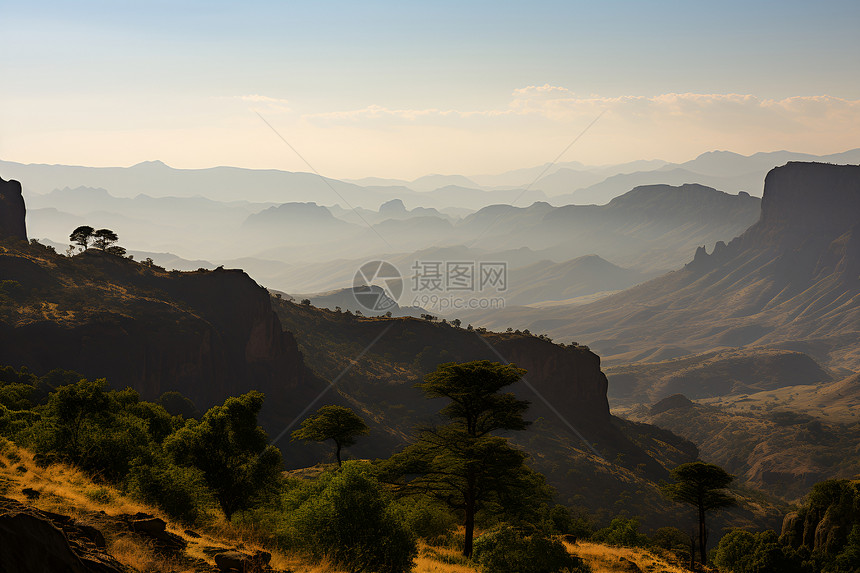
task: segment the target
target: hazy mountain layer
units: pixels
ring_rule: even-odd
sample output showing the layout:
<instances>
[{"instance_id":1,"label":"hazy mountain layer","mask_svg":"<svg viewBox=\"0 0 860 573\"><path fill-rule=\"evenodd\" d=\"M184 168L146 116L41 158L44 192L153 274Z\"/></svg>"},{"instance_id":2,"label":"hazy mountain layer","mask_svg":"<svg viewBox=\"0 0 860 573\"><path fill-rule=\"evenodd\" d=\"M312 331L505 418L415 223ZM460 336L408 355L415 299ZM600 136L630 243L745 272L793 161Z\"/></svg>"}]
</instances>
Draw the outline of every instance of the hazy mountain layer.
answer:
<instances>
[{"instance_id":1,"label":"hazy mountain layer","mask_svg":"<svg viewBox=\"0 0 860 573\"><path fill-rule=\"evenodd\" d=\"M559 337L573 337L594 347L604 357L617 363L642 360L665 348L671 348L674 356L724 347L767 346L798 350L809 354L826 365L860 369L860 230L857 215L860 210L860 167L805 163L791 163L768 173L759 222L727 245L719 242L710 256L702 248L685 268L589 305L571 309L507 310L485 318L486 325L525 327Z\"/></svg>"},{"instance_id":2,"label":"hazy mountain layer","mask_svg":"<svg viewBox=\"0 0 860 573\"><path fill-rule=\"evenodd\" d=\"M556 205L569 204L603 204L637 186L652 184L663 184L680 185L688 183L697 183L717 188L730 193L747 192L755 196L761 196L763 179L769 170L790 161L815 161L833 163L860 163L860 148L844 152L822 156L784 151L761 153L746 156L726 151L706 152L692 160L678 164L668 163L643 166L629 163L630 168L609 173L599 181L582 185L580 177L572 177L564 193L552 194L550 201ZM547 178L548 184L544 186L544 180L538 181L534 187L548 191L563 188L562 177L566 174L561 170L556 175Z\"/></svg>"}]
</instances>

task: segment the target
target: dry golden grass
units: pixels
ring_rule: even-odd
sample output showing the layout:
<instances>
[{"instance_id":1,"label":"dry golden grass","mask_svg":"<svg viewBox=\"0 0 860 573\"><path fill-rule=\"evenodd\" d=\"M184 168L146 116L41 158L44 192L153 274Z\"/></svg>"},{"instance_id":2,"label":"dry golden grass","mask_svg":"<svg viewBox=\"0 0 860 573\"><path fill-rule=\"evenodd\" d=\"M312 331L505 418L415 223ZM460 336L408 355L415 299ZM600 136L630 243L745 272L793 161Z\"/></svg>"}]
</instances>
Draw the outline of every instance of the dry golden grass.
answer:
<instances>
[{"instance_id":1,"label":"dry golden grass","mask_svg":"<svg viewBox=\"0 0 860 573\"><path fill-rule=\"evenodd\" d=\"M579 542L575 545L565 544L569 551L579 556L592 567L593 573L630 573L628 561L635 563L642 571L650 573L689 573L688 569L667 560L645 549L620 547L615 547L585 542Z\"/></svg>"},{"instance_id":2,"label":"dry golden grass","mask_svg":"<svg viewBox=\"0 0 860 573\"><path fill-rule=\"evenodd\" d=\"M258 531L245 530L227 523L222 519L204 530L198 531L199 538L186 534L184 526L174 522L154 508L131 499L117 489L105 484L97 484L83 472L69 465L54 464L46 468L37 468L31 452L0 439L0 494L30 505L38 509L72 516L85 523L91 523L99 528L105 536L109 553L122 563L137 571L151 573L184 573L196 570L181 559L167 559L153 552L146 542L123 531L112 531L92 519L100 510L111 516L142 512L158 516L167 522L167 530L182 537L189 544L185 552L190 559L202 559L214 566L213 559L202 550L207 547L235 548L249 553L264 549L272 554L271 564L275 569L292 570L298 573L342 573L327 562L316 563L301 555L290 555L266 546ZM21 491L29 487L41 493L37 499L31 501Z\"/></svg>"},{"instance_id":3,"label":"dry golden grass","mask_svg":"<svg viewBox=\"0 0 860 573\"><path fill-rule=\"evenodd\" d=\"M432 548L422 544L419 549L419 554L415 561L415 567L412 573L475 573L479 570L474 566L463 564L458 564L455 562L461 559L459 551L447 548L433 547Z\"/></svg>"}]
</instances>

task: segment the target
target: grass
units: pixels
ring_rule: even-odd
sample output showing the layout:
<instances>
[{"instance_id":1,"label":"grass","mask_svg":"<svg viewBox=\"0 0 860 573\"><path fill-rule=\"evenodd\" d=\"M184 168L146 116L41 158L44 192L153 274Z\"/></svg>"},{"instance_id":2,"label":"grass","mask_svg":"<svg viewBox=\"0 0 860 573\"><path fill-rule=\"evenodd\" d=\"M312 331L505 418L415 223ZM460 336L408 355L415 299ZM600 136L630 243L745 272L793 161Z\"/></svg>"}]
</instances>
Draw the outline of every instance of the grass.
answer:
<instances>
[{"instance_id":1,"label":"grass","mask_svg":"<svg viewBox=\"0 0 860 573\"><path fill-rule=\"evenodd\" d=\"M105 536L108 546L108 553L133 570L150 573L182 573L196 571L193 559L202 559L214 567L214 560L203 551L205 547L223 547L253 553L257 550L265 550L272 554L271 564L275 569L292 570L298 573L340 573L327 563L312 563L300 555L289 555L267 546L253 532L243 530L221 520L206 529L197 532L201 537L197 538L185 533L186 527L174 522L154 508L130 498L117 489L105 484L97 484L84 472L65 464L54 464L42 469L35 464L32 453L0 438L0 494L42 510L73 516L78 521L96 526ZM143 512L162 518L167 522L167 530L182 537L188 544L185 558L168 559L155 553L145 541L123 530L114 530L97 519L100 510L111 516ZM27 488L39 491L38 499L31 500L21 491Z\"/></svg>"},{"instance_id":2,"label":"grass","mask_svg":"<svg viewBox=\"0 0 860 573\"><path fill-rule=\"evenodd\" d=\"M568 549L579 556L592 567L593 573L629 573L631 569L629 562L634 563L642 571L648 573L689 573L688 569L675 562L671 557L661 556L649 550L637 548L615 547L586 542L579 542L575 545L565 544Z\"/></svg>"}]
</instances>

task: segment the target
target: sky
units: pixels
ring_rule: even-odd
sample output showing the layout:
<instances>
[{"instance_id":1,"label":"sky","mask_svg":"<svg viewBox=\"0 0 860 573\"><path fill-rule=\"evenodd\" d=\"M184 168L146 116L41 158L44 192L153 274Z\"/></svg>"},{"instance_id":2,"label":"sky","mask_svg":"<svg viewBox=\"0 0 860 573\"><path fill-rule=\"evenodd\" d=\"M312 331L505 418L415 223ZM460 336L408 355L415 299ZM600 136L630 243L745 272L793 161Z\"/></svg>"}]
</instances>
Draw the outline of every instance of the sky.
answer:
<instances>
[{"instance_id":1,"label":"sky","mask_svg":"<svg viewBox=\"0 0 860 573\"><path fill-rule=\"evenodd\" d=\"M745 154L784 149L823 155L860 147L860 1L700 2L548 2L218 2L108 1L56 2L0 0L0 78L0 160L119 167L156 159L181 169L222 165L318 172L336 178L382 177L411 179L431 173L476 175L538 165L558 159L596 165L643 159L686 160L718 148Z\"/></svg>"}]
</instances>

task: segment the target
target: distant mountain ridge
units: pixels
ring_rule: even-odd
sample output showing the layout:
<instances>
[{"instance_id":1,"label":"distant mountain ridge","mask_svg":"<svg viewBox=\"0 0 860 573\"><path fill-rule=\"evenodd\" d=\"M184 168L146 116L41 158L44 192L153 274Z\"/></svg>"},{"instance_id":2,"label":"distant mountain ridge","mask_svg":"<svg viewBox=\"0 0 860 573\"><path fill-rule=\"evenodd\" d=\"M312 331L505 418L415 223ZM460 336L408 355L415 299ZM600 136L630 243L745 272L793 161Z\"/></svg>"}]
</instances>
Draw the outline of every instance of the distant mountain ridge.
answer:
<instances>
[{"instance_id":1,"label":"distant mountain ridge","mask_svg":"<svg viewBox=\"0 0 860 573\"><path fill-rule=\"evenodd\" d=\"M675 346L675 356L725 347L768 346L806 352L827 366L860 369L860 219L860 166L793 162L772 170L767 176L759 221L728 244L719 241L710 255L701 246L687 267L592 304L562 311L537 310L518 317L519 325L556 336L571 336L594 347L607 361L626 362L665 346ZM503 312L492 318L490 324L514 319Z\"/></svg>"},{"instance_id":2,"label":"distant mountain ridge","mask_svg":"<svg viewBox=\"0 0 860 573\"><path fill-rule=\"evenodd\" d=\"M761 196L764 177L771 169L792 161L855 164L860 163L860 148L843 152L818 156L810 154L785 151L761 152L747 156L727 151L713 151L703 153L694 159L681 163L665 163L655 168L620 170L616 173L612 173L600 181L586 186L580 185L578 180L570 180L566 193L552 193L549 201L556 205L569 204L604 204L633 187L650 184L661 184L680 185L688 183L698 183L732 193L744 191L756 196ZM535 188L547 191L561 188L558 174L554 175L550 185L542 186L543 179L535 183Z\"/></svg>"}]
</instances>

